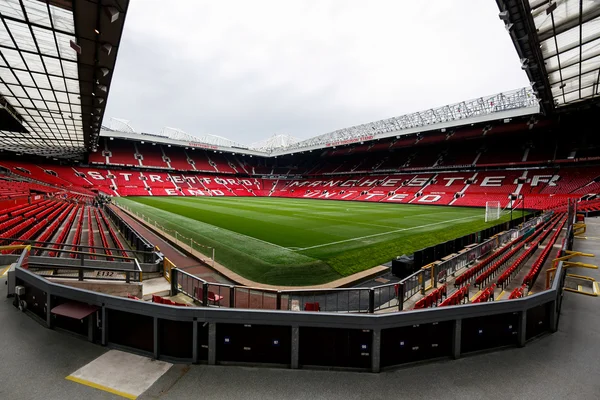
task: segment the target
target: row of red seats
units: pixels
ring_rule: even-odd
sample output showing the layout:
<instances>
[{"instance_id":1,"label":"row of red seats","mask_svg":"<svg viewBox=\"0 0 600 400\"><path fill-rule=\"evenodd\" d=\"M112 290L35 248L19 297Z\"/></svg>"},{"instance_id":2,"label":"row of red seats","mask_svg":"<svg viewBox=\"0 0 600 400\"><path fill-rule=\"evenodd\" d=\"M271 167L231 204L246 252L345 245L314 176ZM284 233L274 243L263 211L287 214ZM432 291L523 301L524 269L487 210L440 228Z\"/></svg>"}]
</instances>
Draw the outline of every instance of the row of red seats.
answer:
<instances>
[{"instance_id":1,"label":"row of red seats","mask_svg":"<svg viewBox=\"0 0 600 400\"><path fill-rule=\"evenodd\" d=\"M544 250L540 256L532 266L529 272L523 280L523 284L531 287L535 281L549 254L552 249L554 244L558 238L566 222L565 218L558 227L549 241Z\"/></svg>"},{"instance_id":2,"label":"row of red seats","mask_svg":"<svg viewBox=\"0 0 600 400\"><path fill-rule=\"evenodd\" d=\"M506 270L501 274L497 281L497 285L503 289L509 283L511 279L520 269L520 268L538 248L540 243L542 243L550 233L556 226L560 221L560 219L556 219L556 220L525 252Z\"/></svg>"},{"instance_id":3,"label":"row of red seats","mask_svg":"<svg viewBox=\"0 0 600 400\"><path fill-rule=\"evenodd\" d=\"M83 226L83 222L85 213L85 206L83 206L80 211L78 220L76 226L76 231L72 241L72 246L71 250L73 251L77 251L78 249L77 245L79 245L81 240ZM75 259L76 255L75 253L71 253L70 257Z\"/></svg>"},{"instance_id":4,"label":"row of red seats","mask_svg":"<svg viewBox=\"0 0 600 400\"><path fill-rule=\"evenodd\" d=\"M522 298L524 295L527 285L523 285L514 289L510 294L508 298L509 299L513 299Z\"/></svg>"},{"instance_id":5,"label":"row of red seats","mask_svg":"<svg viewBox=\"0 0 600 400\"><path fill-rule=\"evenodd\" d=\"M56 243L62 243L65 241L70 231L71 227L79 209L77 206L75 206L66 222L63 226L58 238L56 239ZM52 250L49 254L50 257L55 257L58 253ZM62 247L60 244L57 244L53 246L54 249L58 249ZM71 254L71 257L74 258L76 254Z\"/></svg>"},{"instance_id":6,"label":"row of red seats","mask_svg":"<svg viewBox=\"0 0 600 400\"><path fill-rule=\"evenodd\" d=\"M499 257L503 254L515 244L519 242L522 238L518 238L513 241L508 243L499 250L489 255L483 260L471 268L467 270L456 278L454 283L455 287L461 286L469 281L473 278L495 259Z\"/></svg>"},{"instance_id":7,"label":"row of red seats","mask_svg":"<svg viewBox=\"0 0 600 400\"><path fill-rule=\"evenodd\" d=\"M50 216L48 219L49 221L53 221L50 226L47 227L45 231L37 240L41 242L47 241L56 231L66 218L73 210L76 206L74 204L70 204L55 220ZM44 251L38 251L36 255L40 255ZM58 248L58 245L54 245L54 248Z\"/></svg>"},{"instance_id":8,"label":"row of red seats","mask_svg":"<svg viewBox=\"0 0 600 400\"><path fill-rule=\"evenodd\" d=\"M35 221L33 218L22 221L18 224L10 229L2 233L2 236L9 238L15 238L19 236L21 232L22 232L31 227Z\"/></svg>"},{"instance_id":9,"label":"row of red seats","mask_svg":"<svg viewBox=\"0 0 600 400\"><path fill-rule=\"evenodd\" d=\"M100 214L105 223L108 228L109 234L111 237L116 247L120 249L123 257L128 257L128 255L124 248L124 247L118 237L108 220L103 210L100 210Z\"/></svg>"},{"instance_id":10,"label":"row of red seats","mask_svg":"<svg viewBox=\"0 0 600 400\"><path fill-rule=\"evenodd\" d=\"M494 292L496 288L496 284L494 283L489 287L483 290L472 302L473 303L479 303L486 302L490 300L494 301Z\"/></svg>"},{"instance_id":11,"label":"row of red seats","mask_svg":"<svg viewBox=\"0 0 600 400\"><path fill-rule=\"evenodd\" d=\"M20 215L19 211L26 209L32 206L41 202L41 200L35 202L18 205L4 210L0 211L0 215L6 215L13 216ZM15 212L15 214L14 215L11 213Z\"/></svg>"},{"instance_id":12,"label":"row of red seats","mask_svg":"<svg viewBox=\"0 0 600 400\"><path fill-rule=\"evenodd\" d=\"M522 249L523 249L526 244L535 240L538 235L544 231L544 229L551 225L557 217L557 215L541 226L536 228L535 232L527 238L521 243L504 255L501 259L497 261L488 268L475 279L475 284L481 287L482 284L486 285L503 266Z\"/></svg>"},{"instance_id":13,"label":"row of red seats","mask_svg":"<svg viewBox=\"0 0 600 400\"><path fill-rule=\"evenodd\" d=\"M14 217L7 221L0 223L0 233L1 233L5 230L6 230L22 221L23 221L24 218L21 216L17 216L19 217Z\"/></svg>"},{"instance_id":14,"label":"row of red seats","mask_svg":"<svg viewBox=\"0 0 600 400\"><path fill-rule=\"evenodd\" d=\"M94 244L95 246L93 232L94 232L92 223L91 212L91 208L88 208L87 211L88 233L88 243L89 249L88 247L87 252L91 253L95 253ZM90 256L90 259L94 260L96 256Z\"/></svg>"},{"instance_id":15,"label":"row of red seats","mask_svg":"<svg viewBox=\"0 0 600 400\"><path fill-rule=\"evenodd\" d=\"M161 304L177 306L184 307L189 307L189 305L188 304L175 302L169 299L160 296L154 295L152 295L152 302Z\"/></svg>"},{"instance_id":16,"label":"row of red seats","mask_svg":"<svg viewBox=\"0 0 600 400\"><path fill-rule=\"evenodd\" d=\"M103 228L100 219L97 209L94 209L94 214L98 229L101 239L105 254L110 256L112 253L110 249L109 250L109 245ZM106 260L109 261L113 261L113 257L107 257Z\"/></svg>"},{"instance_id":17,"label":"row of red seats","mask_svg":"<svg viewBox=\"0 0 600 400\"><path fill-rule=\"evenodd\" d=\"M435 305L440 301L447 295L447 288L446 283L433 291L415 303L413 309L418 309L427 308L431 307Z\"/></svg>"},{"instance_id":18,"label":"row of red seats","mask_svg":"<svg viewBox=\"0 0 600 400\"><path fill-rule=\"evenodd\" d=\"M469 290L469 285L467 285L462 287L457 290L451 295L447 297L444 301L439 304L439 307L445 306L456 305L460 304L465 300L468 298Z\"/></svg>"},{"instance_id":19,"label":"row of red seats","mask_svg":"<svg viewBox=\"0 0 600 400\"><path fill-rule=\"evenodd\" d=\"M47 201L39 202L35 203L23 208L13 211L10 212L11 217L14 217L20 215L24 215L29 212L33 210L35 210L50 203L52 201L50 200L45 200Z\"/></svg>"}]
</instances>

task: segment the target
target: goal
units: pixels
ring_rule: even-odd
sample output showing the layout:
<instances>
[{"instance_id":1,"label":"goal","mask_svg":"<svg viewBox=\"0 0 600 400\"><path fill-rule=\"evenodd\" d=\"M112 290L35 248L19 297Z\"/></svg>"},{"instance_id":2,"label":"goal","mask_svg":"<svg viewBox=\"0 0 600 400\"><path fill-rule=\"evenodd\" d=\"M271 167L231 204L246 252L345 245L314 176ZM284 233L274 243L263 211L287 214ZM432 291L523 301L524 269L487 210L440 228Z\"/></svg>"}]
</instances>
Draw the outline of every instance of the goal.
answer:
<instances>
[{"instance_id":1,"label":"goal","mask_svg":"<svg viewBox=\"0 0 600 400\"><path fill-rule=\"evenodd\" d=\"M492 221L497 220L500 218L501 212L500 202L498 201L487 201L486 203L485 218L485 222L489 222Z\"/></svg>"}]
</instances>

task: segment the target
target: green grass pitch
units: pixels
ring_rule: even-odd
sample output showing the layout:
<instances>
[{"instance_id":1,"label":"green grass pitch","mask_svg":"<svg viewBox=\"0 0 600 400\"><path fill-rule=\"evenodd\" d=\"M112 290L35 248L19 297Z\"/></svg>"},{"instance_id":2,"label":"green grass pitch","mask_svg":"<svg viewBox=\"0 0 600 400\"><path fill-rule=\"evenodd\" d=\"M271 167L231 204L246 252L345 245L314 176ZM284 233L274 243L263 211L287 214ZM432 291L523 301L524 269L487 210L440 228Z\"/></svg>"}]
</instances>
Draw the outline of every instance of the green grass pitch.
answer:
<instances>
[{"instance_id":1,"label":"green grass pitch","mask_svg":"<svg viewBox=\"0 0 600 400\"><path fill-rule=\"evenodd\" d=\"M416 250L484 229L500 222L484 223L484 208L471 208L323 200L253 197L212 197L208 198L176 197L131 197L118 199L117 203L128 207L187 237L193 237L197 242L216 248L216 261L246 278L262 283L277 285L311 285L325 283L384 263L399 255L412 253ZM508 220L509 216L504 215L500 221Z\"/></svg>"}]
</instances>

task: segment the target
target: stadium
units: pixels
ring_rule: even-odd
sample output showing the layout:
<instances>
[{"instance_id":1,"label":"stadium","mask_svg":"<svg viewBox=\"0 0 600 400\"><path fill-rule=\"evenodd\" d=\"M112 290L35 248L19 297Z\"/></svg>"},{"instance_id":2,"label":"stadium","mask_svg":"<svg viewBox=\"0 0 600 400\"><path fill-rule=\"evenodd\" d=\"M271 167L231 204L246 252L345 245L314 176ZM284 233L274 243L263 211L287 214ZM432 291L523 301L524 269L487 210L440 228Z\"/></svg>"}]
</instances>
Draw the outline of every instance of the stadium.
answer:
<instances>
[{"instance_id":1,"label":"stadium","mask_svg":"<svg viewBox=\"0 0 600 400\"><path fill-rule=\"evenodd\" d=\"M600 5L592 1L498 1L499 23L504 25L531 86L337 130L301 141L281 134L248 146L216 135L195 136L171 127L152 134L135 130L131 121L104 116L129 2L125 1L18 1L0 8L3 25L0 33L0 275L7 285L10 304L45 327L98 345L175 364L260 365L294 369L333 368L375 372L426 361L451 359L502 348L537 346L558 331L564 294L598 296L600 289L587 269L568 274L569 267L594 269L593 261L573 257L593 257L600 213L600 140L596 132L600 70L597 28ZM134 389L113 386L84 371L66 379L133 398Z\"/></svg>"}]
</instances>

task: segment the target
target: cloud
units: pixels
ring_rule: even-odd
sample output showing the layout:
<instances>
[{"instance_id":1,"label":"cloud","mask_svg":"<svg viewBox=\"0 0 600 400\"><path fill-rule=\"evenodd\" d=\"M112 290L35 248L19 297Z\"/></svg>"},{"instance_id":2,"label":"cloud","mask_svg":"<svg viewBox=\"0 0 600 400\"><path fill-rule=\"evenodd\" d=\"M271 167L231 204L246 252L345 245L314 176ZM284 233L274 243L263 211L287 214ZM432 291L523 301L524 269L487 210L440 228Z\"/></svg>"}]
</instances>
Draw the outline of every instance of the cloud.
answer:
<instances>
[{"instance_id":1,"label":"cloud","mask_svg":"<svg viewBox=\"0 0 600 400\"><path fill-rule=\"evenodd\" d=\"M495 2L431 0L424 2L365 0L208 1L200 0L169 2L146 0L130 4L109 98L105 125L110 117L126 118L140 132L158 132L163 126L172 126L197 135L211 133L247 144L281 133L306 138L345 127L526 86L528 81L509 36L499 18Z\"/></svg>"}]
</instances>

